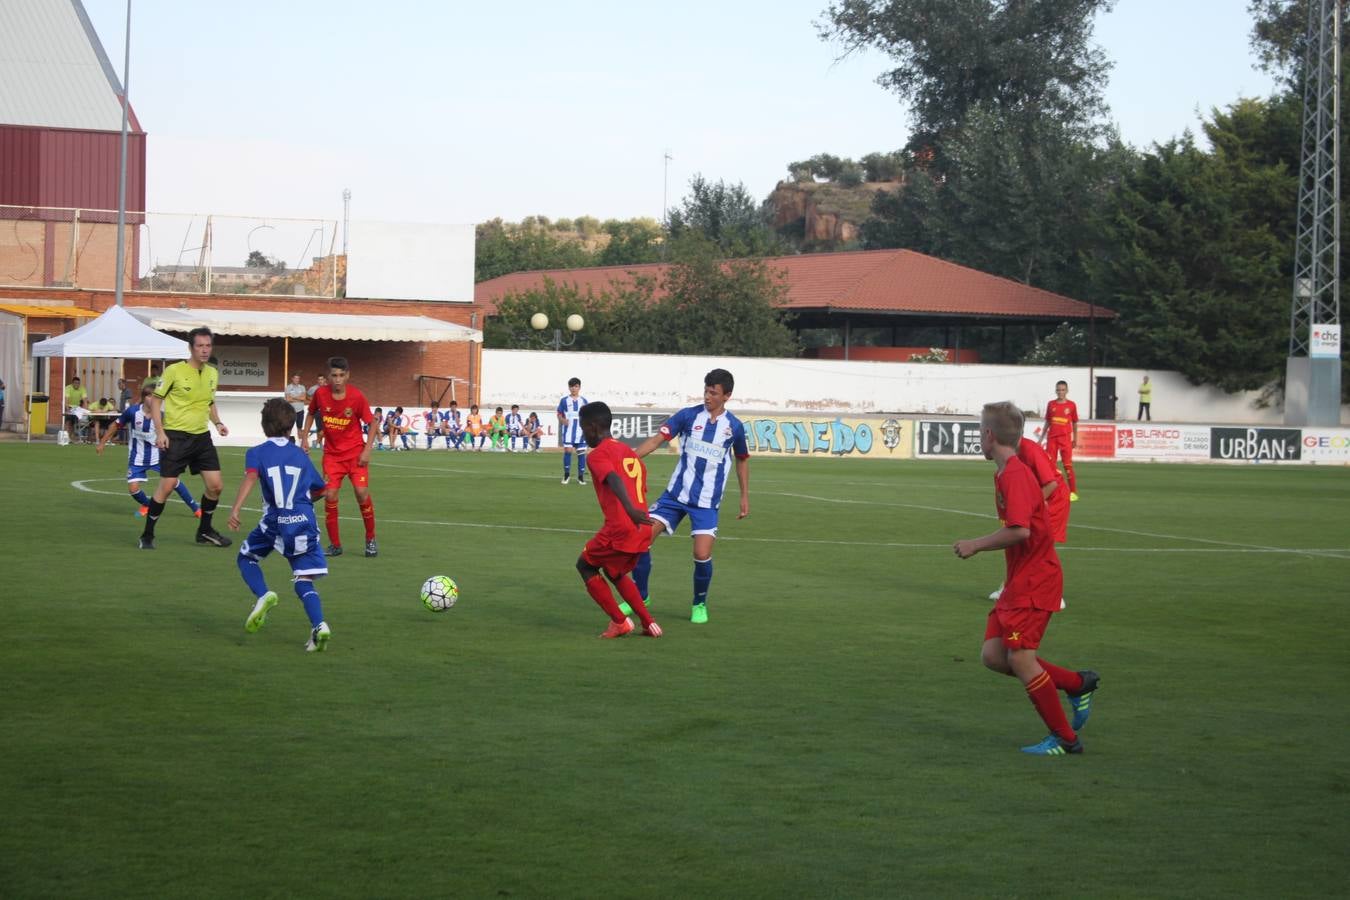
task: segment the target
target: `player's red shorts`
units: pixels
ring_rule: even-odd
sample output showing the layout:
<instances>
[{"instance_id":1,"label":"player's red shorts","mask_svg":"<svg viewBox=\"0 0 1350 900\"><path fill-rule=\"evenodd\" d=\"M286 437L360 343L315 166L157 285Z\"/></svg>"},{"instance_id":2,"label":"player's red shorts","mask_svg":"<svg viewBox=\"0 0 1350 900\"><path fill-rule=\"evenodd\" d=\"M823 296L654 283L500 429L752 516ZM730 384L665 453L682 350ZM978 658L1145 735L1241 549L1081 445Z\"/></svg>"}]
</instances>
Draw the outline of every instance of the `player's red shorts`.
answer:
<instances>
[{"instance_id":1,"label":"player's red shorts","mask_svg":"<svg viewBox=\"0 0 1350 900\"><path fill-rule=\"evenodd\" d=\"M1047 440L1046 451L1053 465L1056 461L1058 456L1062 457L1066 465L1072 465L1073 439L1071 434L1050 434Z\"/></svg>"},{"instance_id":2,"label":"player's red shorts","mask_svg":"<svg viewBox=\"0 0 1350 900\"><path fill-rule=\"evenodd\" d=\"M346 459L336 459L326 454L323 458L323 469L326 482L326 487L330 490L338 490L344 478L349 478L354 486L363 488L368 486L369 478L369 468L359 464L359 456Z\"/></svg>"},{"instance_id":3,"label":"player's red shorts","mask_svg":"<svg viewBox=\"0 0 1350 900\"><path fill-rule=\"evenodd\" d=\"M649 548L654 537L653 526L639 526L639 539L645 545L643 550L635 552L616 548L612 542L614 536L603 529L586 543L582 553L582 559L590 565L603 571L615 580L633 571L641 554ZM634 546L626 542L626 546Z\"/></svg>"},{"instance_id":4,"label":"player's red shorts","mask_svg":"<svg viewBox=\"0 0 1350 900\"><path fill-rule=\"evenodd\" d=\"M996 606L988 615L984 640L1001 637L1004 648L1013 649L1037 649L1053 613L1031 607L1001 608Z\"/></svg>"}]
</instances>

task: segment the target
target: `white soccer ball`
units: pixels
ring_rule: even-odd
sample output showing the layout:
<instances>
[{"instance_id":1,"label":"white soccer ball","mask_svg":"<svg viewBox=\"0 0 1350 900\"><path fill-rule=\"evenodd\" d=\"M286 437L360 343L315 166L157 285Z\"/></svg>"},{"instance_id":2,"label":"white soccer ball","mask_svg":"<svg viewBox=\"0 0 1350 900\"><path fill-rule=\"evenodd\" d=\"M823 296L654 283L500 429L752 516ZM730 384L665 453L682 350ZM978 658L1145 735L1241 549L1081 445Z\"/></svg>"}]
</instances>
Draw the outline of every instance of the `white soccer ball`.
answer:
<instances>
[{"instance_id":1,"label":"white soccer ball","mask_svg":"<svg viewBox=\"0 0 1350 900\"><path fill-rule=\"evenodd\" d=\"M443 612L454 606L458 598L459 590L453 579L443 575L437 575L427 579L421 587L421 601L427 609L434 612Z\"/></svg>"}]
</instances>

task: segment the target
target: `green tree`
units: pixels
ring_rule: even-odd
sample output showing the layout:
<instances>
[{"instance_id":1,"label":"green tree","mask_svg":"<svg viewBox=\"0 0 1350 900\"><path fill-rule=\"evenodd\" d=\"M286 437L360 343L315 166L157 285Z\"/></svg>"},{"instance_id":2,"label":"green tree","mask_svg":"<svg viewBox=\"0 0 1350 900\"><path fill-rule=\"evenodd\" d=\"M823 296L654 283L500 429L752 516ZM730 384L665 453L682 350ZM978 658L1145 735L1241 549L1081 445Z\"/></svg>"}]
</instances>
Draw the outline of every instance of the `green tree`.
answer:
<instances>
[{"instance_id":1,"label":"green tree","mask_svg":"<svg viewBox=\"0 0 1350 900\"><path fill-rule=\"evenodd\" d=\"M715 245L724 257L742 257L775 255L787 252L786 246L768 226L761 214L760 207L741 182L730 186L721 180L713 184L697 174L691 180L689 194L684 197L680 205L670 211L668 229L670 240L677 241L689 234L698 235Z\"/></svg>"},{"instance_id":2,"label":"green tree","mask_svg":"<svg viewBox=\"0 0 1350 900\"><path fill-rule=\"evenodd\" d=\"M1093 18L1112 7L1114 0L841 0L827 7L821 37L841 42L849 51L866 48L880 49L896 62L896 67L879 77L879 83L901 95L910 105L917 132L916 148L963 126L972 108L984 107L996 117L1037 118L1044 116L1068 126L1092 123L1104 109L1101 93L1110 66L1102 52L1092 42Z\"/></svg>"},{"instance_id":3,"label":"green tree","mask_svg":"<svg viewBox=\"0 0 1350 900\"><path fill-rule=\"evenodd\" d=\"M1146 153L1111 194L1103 214L1103 240L1091 264L1098 297L1121 314L1109 340L1116 364L1178 369L1195 383L1213 384L1229 392L1262 388L1280 379L1286 356L1297 177L1288 134L1297 131L1297 105L1288 99L1238 101L1202 126L1214 150L1203 151L1189 134Z\"/></svg>"},{"instance_id":4,"label":"green tree","mask_svg":"<svg viewBox=\"0 0 1350 900\"><path fill-rule=\"evenodd\" d=\"M596 266L633 265L660 261L660 250L664 237L661 227L652 219L634 219L625 221L607 220L598 229L609 235L609 240L596 257Z\"/></svg>"},{"instance_id":5,"label":"green tree","mask_svg":"<svg viewBox=\"0 0 1350 900\"><path fill-rule=\"evenodd\" d=\"M794 357L801 350L783 307L787 290L781 273L761 260L746 259L726 260L720 258L717 245L699 235L685 236L675 249L677 262L668 269L663 286L666 292L657 305L659 332L664 335L662 351L676 354L772 357Z\"/></svg>"},{"instance_id":6,"label":"green tree","mask_svg":"<svg viewBox=\"0 0 1350 900\"><path fill-rule=\"evenodd\" d=\"M478 225L476 229L475 281L480 282L512 272L585 267L596 264L593 255L577 240L557 234L549 228L545 217L529 217L519 225L513 225L497 219Z\"/></svg>"}]
</instances>

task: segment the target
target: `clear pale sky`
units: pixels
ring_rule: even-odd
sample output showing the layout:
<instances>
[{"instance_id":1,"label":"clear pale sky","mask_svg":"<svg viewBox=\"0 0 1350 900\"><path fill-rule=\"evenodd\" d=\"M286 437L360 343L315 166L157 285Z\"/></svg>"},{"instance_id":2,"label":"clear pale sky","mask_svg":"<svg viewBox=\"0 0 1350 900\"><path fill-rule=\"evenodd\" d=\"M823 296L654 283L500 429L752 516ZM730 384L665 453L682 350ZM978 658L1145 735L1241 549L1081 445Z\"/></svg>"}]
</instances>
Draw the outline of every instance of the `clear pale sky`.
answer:
<instances>
[{"instance_id":1,"label":"clear pale sky","mask_svg":"<svg viewBox=\"0 0 1350 900\"><path fill-rule=\"evenodd\" d=\"M132 0L131 102L149 136L148 209L158 211L341 219L343 187L352 189L352 219L457 223L529 216L661 217L664 151L670 150L669 198L674 205L694 174L737 182L762 199L786 173L786 163L821 152L853 157L903 146L910 128L903 103L874 82L889 60L875 52L837 60L842 48L820 40L814 27L829 0L687 0L682 5L603 0L571 4L533 0L459 7L411 0L356 3L345 0L236 0L232 3ZM1243 0L1121 0L1097 22L1096 39L1115 64L1106 96L1124 139L1141 148L1197 128L1198 115L1246 96L1269 95L1274 81L1254 67ZM83 0L115 69L122 71L125 0Z\"/></svg>"}]
</instances>

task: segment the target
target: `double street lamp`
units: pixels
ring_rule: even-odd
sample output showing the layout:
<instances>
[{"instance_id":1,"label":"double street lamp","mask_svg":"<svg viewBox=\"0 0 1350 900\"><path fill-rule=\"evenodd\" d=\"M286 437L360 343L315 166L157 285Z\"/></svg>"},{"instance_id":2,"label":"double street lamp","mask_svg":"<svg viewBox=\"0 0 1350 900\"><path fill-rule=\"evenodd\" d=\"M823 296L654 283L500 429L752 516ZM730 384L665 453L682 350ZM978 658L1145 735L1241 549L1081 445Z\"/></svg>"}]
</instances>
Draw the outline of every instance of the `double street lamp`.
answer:
<instances>
[{"instance_id":1,"label":"double street lamp","mask_svg":"<svg viewBox=\"0 0 1350 900\"><path fill-rule=\"evenodd\" d=\"M547 315L541 312L537 312L530 317L530 324L536 333L534 337L546 346L556 351L574 344L578 334L584 329L584 318L578 314L572 314L567 316L564 323L569 335L564 341L562 328L553 328L551 337L546 336L545 332L549 330L550 321Z\"/></svg>"}]
</instances>

